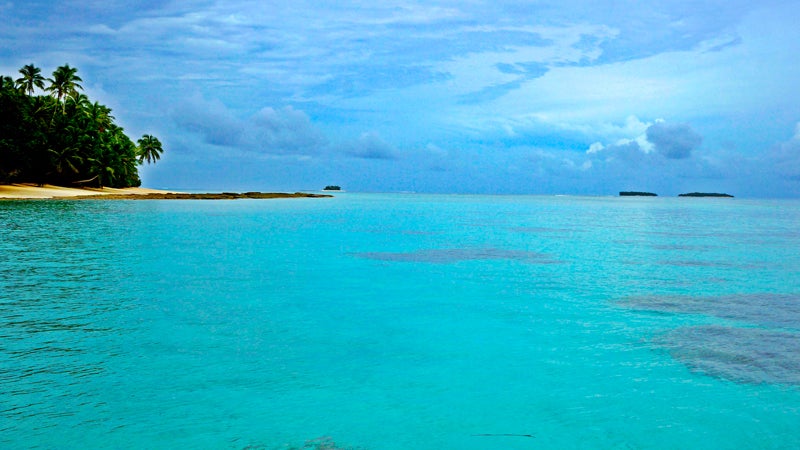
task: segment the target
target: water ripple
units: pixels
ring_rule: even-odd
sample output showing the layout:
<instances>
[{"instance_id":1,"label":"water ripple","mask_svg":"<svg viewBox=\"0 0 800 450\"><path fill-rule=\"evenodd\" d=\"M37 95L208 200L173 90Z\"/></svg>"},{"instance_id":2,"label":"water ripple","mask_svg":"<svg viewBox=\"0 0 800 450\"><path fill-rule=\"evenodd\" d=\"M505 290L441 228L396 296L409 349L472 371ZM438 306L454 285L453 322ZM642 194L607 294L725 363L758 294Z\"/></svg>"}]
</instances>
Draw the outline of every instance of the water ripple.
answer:
<instances>
[{"instance_id":1,"label":"water ripple","mask_svg":"<svg viewBox=\"0 0 800 450\"><path fill-rule=\"evenodd\" d=\"M618 302L619 305L632 309L679 313L704 314L726 319L736 320L767 327L776 327L795 328L800 327L800 294L787 294L757 293L753 294L729 295L704 297L682 296L646 296L630 297Z\"/></svg>"},{"instance_id":2,"label":"water ripple","mask_svg":"<svg viewBox=\"0 0 800 450\"><path fill-rule=\"evenodd\" d=\"M401 262L417 262L443 264L454 263L464 261L491 260L513 260L534 263L544 264L557 262L543 254L535 252L489 248L481 249L428 249L409 252L373 252L355 253L357 257L382 261Z\"/></svg>"}]
</instances>

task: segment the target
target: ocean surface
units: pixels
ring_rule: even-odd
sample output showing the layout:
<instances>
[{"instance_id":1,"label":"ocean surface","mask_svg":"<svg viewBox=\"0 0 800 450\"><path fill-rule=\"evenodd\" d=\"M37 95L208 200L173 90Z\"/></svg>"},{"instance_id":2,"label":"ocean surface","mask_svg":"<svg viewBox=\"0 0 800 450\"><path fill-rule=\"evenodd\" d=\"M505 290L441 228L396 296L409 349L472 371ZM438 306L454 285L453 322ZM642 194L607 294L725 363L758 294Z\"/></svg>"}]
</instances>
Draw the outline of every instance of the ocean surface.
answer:
<instances>
[{"instance_id":1,"label":"ocean surface","mask_svg":"<svg viewBox=\"0 0 800 450\"><path fill-rule=\"evenodd\" d=\"M166 448L207 449L556 449L800 448L800 201L692 198L339 194L332 199L197 201L0 201L0 449Z\"/></svg>"}]
</instances>

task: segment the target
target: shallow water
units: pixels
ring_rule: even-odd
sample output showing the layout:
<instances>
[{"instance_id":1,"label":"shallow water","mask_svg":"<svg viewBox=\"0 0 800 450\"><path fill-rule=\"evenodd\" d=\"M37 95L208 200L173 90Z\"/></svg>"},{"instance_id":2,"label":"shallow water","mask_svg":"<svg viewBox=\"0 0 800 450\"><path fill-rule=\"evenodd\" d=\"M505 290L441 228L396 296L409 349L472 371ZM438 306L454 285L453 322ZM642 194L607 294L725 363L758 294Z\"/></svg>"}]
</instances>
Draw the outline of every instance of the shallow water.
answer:
<instances>
[{"instance_id":1,"label":"shallow water","mask_svg":"<svg viewBox=\"0 0 800 450\"><path fill-rule=\"evenodd\" d=\"M718 448L794 448L800 446L800 316L800 202L726 199L382 195L340 194L331 199L205 201L0 202L0 448L365 448L370 449L691 448L704 441Z\"/></svg>"}]
</instances>

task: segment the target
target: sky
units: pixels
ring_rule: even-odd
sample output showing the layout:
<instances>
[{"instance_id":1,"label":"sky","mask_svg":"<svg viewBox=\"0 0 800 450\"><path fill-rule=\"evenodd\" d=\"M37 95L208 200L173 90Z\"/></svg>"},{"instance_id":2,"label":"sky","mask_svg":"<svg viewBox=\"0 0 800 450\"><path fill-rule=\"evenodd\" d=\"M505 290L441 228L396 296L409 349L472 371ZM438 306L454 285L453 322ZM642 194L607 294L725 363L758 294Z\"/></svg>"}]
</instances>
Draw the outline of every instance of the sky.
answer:
<instances>
[{"instance_id":1,"label":"sky","mask_svg":"<svg viewBox=\"0 0 800 450\"><path fill-rule=\"evenodd\" d=\"M87 96L112 108L116 120L134 140L146 133L159 137L165 149L161 162L140 169L144 186L170 189L296 191L339 185L347 191L515 194L615 195L624 189L671 195L688 192L726 192L739 197L800 197L800 4L800 0L540 1L363 1L309 2L302 0L72 0L0 0L0 74L16 77L22 65L33 63L47 76L65 62L78 69Z\"/></svg>"}]
</instances>

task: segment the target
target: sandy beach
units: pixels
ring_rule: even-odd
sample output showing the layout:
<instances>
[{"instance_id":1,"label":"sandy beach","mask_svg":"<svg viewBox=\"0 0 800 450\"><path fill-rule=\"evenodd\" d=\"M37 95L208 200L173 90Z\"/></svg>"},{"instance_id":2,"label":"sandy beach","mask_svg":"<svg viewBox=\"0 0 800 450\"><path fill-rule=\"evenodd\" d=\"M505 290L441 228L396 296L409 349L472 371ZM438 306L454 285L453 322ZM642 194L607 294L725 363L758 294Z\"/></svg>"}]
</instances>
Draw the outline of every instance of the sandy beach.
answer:
<instances>
[{"instance_id":1,"label":"sandy beach","mask_svg":"<svg viewBox=\"0 0 800 450\"><path fill-rule=\"evenodd\" d=\"M172 193L176 191L170 191L142 188L125 188L121 189L109 188L75 188L58 186L46 184L42 186L31 184L13 184L9 185L0 185L0 199L44 199L77 197L96 196L119 195L140 195Z\"/></svg>"},{"instance_id":2,"label":"sandy beach","mask_svg":"<svg viewBox=\"0 0 800 450\"><path fill-rule=\"evenodd\" d=\"M0 185L0 200L56 199L93 200L218 200L251 199L302 198L321 198L332 197L332 195L300 192L291 193L273 192L244 192L192 193L144 188L74 188L51 185L40 186L32 184L13 184L11 185Z\"/></svg>"}]
</instances>

